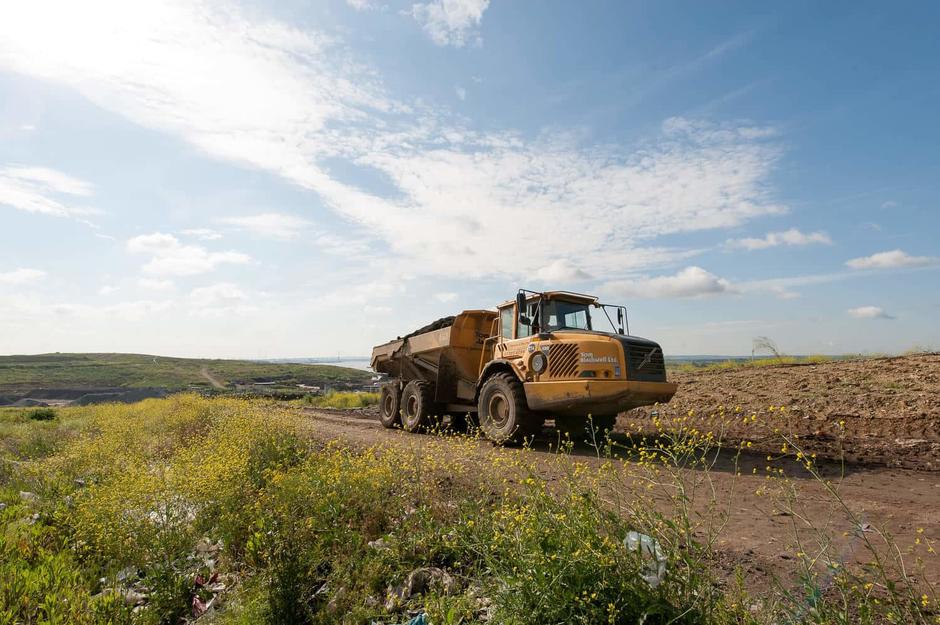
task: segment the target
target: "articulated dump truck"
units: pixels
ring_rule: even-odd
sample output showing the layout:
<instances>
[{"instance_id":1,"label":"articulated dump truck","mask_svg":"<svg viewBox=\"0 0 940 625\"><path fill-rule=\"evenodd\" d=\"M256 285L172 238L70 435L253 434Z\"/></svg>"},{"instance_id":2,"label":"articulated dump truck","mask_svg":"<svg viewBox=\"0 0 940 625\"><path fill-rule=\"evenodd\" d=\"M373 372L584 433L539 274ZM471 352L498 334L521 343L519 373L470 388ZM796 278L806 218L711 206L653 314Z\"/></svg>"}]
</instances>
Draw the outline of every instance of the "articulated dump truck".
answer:
<instances>
[{"instance_id":1,"label":"articulated dump truck","mask_svg":"<svg viewBox=\"0 0 940 625\"><path fill-rule=\"evenodd\" d=\"M553 418L558 429L572 436L586 433L590 426L599 430L612 429L618 412L671 399L678 385L667 382L663 351L656 342L630 335L625 308L599 303L596 297L568 292L537 292L520 289L516 298L490 310L469 310L435 322L411 334L373 348L371 366L377 372L388 374L390 380L381 388L380 417L383 425L417 433L449 415L452 427L461 428L474 418L485 436L496 443L517 443L541 430L546 420Z\"/></svg>"}]
</instances>

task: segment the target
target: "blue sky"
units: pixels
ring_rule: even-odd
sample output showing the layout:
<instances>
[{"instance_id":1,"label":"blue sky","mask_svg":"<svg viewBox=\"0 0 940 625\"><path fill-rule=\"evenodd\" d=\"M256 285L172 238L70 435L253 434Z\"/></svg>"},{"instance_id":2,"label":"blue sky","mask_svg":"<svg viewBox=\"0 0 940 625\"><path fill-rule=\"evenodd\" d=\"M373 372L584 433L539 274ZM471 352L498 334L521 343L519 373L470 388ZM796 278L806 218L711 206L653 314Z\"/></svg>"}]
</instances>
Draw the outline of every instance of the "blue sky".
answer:
<instances>
[{"instance_id":1,"label":"blue sky","mask_svg":"<svg viewBox=\"0 0 940 625\"><path fill-rule=\"evenodd\" d=\"M0 5L0 354L63 351L129 351L187 356L276 357L368 353L370 346L459 309L493 307L522 287L586 291L629 307L633 332L661 341L668 354L747 354L755 336L769 336L787 353L893 352L939 345L940 211L940 44L935 29L940 9L934 2L907 3L903 11L882 3L529 2L504 0L156 1L36 2Z\"/></svg>"}]
</instances>

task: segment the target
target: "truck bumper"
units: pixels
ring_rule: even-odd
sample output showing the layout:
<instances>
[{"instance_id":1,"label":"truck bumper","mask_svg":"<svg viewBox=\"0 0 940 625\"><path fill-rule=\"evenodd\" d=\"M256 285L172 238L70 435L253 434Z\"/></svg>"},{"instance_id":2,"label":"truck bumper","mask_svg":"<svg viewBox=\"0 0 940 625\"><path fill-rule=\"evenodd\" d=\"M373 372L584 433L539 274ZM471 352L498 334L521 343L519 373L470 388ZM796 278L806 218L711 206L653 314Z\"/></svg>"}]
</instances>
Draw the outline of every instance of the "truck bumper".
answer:
<instances>
[{"instance_id":1,"label":"truck bumper","mask_svg":"<svg viewBox=\"0 0 940 625\"><path fill-rule=\"evenodd\" d=\"M668 402L677 391L677 384L666 382L647 382L616 380L572 380L568 381L552 381L524 383L528 408L537 411L549 411L562 416L580 416L590 414L604 415L617 413L641 406Z\"/></svg>"}]
</instances>

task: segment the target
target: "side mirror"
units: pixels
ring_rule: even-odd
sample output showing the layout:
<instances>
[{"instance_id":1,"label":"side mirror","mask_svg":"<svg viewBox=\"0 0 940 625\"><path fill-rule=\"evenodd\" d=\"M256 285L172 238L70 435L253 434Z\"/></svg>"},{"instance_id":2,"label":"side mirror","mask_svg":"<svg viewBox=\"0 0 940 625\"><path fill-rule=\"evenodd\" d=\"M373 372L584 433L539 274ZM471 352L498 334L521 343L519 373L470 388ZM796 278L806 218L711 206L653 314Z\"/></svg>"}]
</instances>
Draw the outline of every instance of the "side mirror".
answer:
<instances>
[{"instance_id":1,"label":"side mirror","mask_svg":"<svg viewBox=\"0 0 940 625\"><path fill-rule=\"evenodd\" d=\"M518 291L516 298L516 308L519 319L519 323L526 325L530 325L531 323L525 315L526 307L526 296L522 291Z\"/></svg>"},{"instance_id":2,"label":"side mirror","mask_svg":"<svg viewBox=\"0 0 940 625\"><path fill-rule=\"evenodd\" d=\"M620 334L624 334L624 309L618 306L617 313L618 325L618 329Z\"/></svg>"}]
</instances>

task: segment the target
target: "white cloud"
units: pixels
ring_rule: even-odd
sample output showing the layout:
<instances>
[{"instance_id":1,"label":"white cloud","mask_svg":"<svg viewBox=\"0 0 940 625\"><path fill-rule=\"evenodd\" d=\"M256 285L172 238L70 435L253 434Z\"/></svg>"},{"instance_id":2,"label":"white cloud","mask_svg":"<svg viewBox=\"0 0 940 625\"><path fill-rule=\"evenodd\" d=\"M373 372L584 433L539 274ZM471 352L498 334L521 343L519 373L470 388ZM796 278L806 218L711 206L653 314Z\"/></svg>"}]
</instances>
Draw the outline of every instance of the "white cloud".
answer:
<instances>
[{"instance_id":1,"label":"white cloud","mask_svg":"<svg viewBox=\"0 0 940 625\"><path fill-rule=\"evenodd\" d=\"M195 228L191 229L186 229L181 231L181 234L194 237L198 239L207 241L218 240L222 238L222 234L214 230L206 228Z\"/></svg>"},{"instance_id":2,"label":"white cloud","mask_svg":"<svg viewBox=\"0 0 940 625\"><path fill-rule=\"evenodd\" d=\"M896 208L899 206L898 202L897 202L893 200L889 200L887 201L886 201L881 204L881 208L886 209L891 209Z\"/></svg>"},{"instance_id":3,"label":"white cloud","mask_svg":"<svg viewBox=\"0 0 940 625\"><path fill-rule=\"evenodd\" d=\"M938 259L934 257L922 256L912 256L901 250L897 249L895 250L882 252L874 254L870 256L852 259L846 262L847 266L853 269L877 269L890 268L919 267L931 265L937 263Z\"/></svg>"},{"instance_id":4,"label":"white cloud","mask_svg":"<svg viewBox=\"0 0 940 625\"><path fill-rule=\"evenodd\" d=\"M98 294L101 296L106 296L114 293L119 291L119 287L112 285L102 285L98 290Z\"/></svg>"},{"instance_id":5,"label":"white cloud","mask_svg":"<svg viewBox=\"0 0 940 625\"><path fill-rule=\"evenodd\" d=\"M257 311L256 307L250 304L248 294L237 285L228 282L224 282L208 286L196 288L192 290L189 296L190 314L201 317L219 317L235 315L245 315Z\"/></svg>"},{"instance_id":6,"label":"white cloud","mask_svg":"<svg viewBox=\"0 0 940 625\"><path fill-rule=\"evenodd\" d=\"M197 306L206 307L217 307L221 305L228 305L247 300L247 295L243 290L234 284L226 282L216 284L209 286L196 288L191 291L190 298L191 302Z\"/></svg>"},{"instance_id":7,"label":"white cloud","mask_svg":"<svg viewBox=\"0 0 940 625\"><path fill-rule=\"evenodd\" d=\"M436 44L461 47L471 42L476 43L481 42L478 29L490 0L433 0L429 2L413 4L410 13Z\"/></svg>"},{"instance_id":8,"label":"white cloud","mask_svg":"<svg viewBox=\"0 0 940 625\"><path fill-rule=\"evenodd\" d=\"M433 297L437 300L441 302L450 302L454 301L458 298L458 294L453 292L440 292L434 294Z\"/></svg>"},{"instance_id":9,"label":"white cloud","mask_svg":"<svg viewBox=\"0 0 940 625\"><path fill-rule=\"evenodd\" d=\"M859 319L893 319L896 318L886 313L881 307L873 306L860 306L862 307L852 308L847 311L850 316Z\"/></svg>"},{"instance_id":10,"label":"white cloud","mask_svg":"<svg viewBox=\"0 0 940 625\"><path fill-rule=\"evenodd\" d=\"M734 227L756 217L786 212L775 200L768 180L780 153L772 129L674 118L664 121L660 133L634 146L581 144L576 136L555 131L534 138L511 132L480 132L466 127L466 121L426 105L401 103L387 96L372 71L355 63L337 39L268 20L250 20L234 5L166 0L129 3L101 0L66 4L37 0L25 3L0 3L0 67L73 87L98 105L121 114L143 126L176 135L211 156L268 171L318 193L327 208L382 242L403 272L466 277L528 277L569 258L585 274L616 276L678 260L689 252L655 247L656 237L688 231ZM334 178L322 162L332 158L374 170L389 180L395 191L382 198ZM431 20L432 13L459 32L476 26L487 4L423 3L417 13Z\"/></svg>"},{"instance_id":11,"label":"white cloud","mask_svg":"<svg viewBox=\"0 0 940 625\"><path fill-rule=\"evenodd\" d=\"M45 271L29 268L19 268L4 272L0 272L0 284L5 285L15 285L17 286L27 284L34 283L42 279L47 275Z\"/></svg>"},{"instance_id":12,"label":"white cloud","mask_svg":"<svg viewBox=\"0 0 940 625\"><path fill-rule=\"evenodd\" d=\"M734 286L727 280L719 277L697 266L690 266L671 276L663 276L633 280L612 281L602 286L604 290L623 297L648 298L685 298L724 294L736 292Z\"/></svg>"},{"instance_id":13,"label":"white cloud","mask_svg":"<svg viewBox=\"0 0 940 625\"><path fill-rule=\"evenodd\" d=\"M175 236L162 233L155 233L148 235L140 235L127 241L126 248L130 253L147 254L153 258L142 268L145 273L160 276L186 276L209 272L222 264L246 264L252 260L248 255L235 251L211 252L200 246L182 244Z\"/></svg>"},{"instance_id":14,"label":"white cloud","mask_svg":"<svg viewBox=\"0 0 940 625\"><path fill-rule=\"evenodd\" d=\"M727 244L732 247L737 247L749 250L758 250L782 245L793 246L803 246L813 244L832 244L831 238L824 232L804 233L795 228L784 231L767 233L763 238L728 239Z\"/></svg>"},{"instance_id":15,"label":"white cloud","mask_svg":"<svg viewBox=\"0 0 940 625\"><path fill-rule=\"evenodd\" d=\"M370 0L345 0L346 4L351 7L357 11L361 11L368 10L375 8L375 4Z\"/></svg>"},{"instance_id":16,"label":"white cloud","mask_svg":"<svg viewBox=\"0 0 940 625\"><path fill-rule=\"evenodd\" d=\"M276 213L264 213L256 215L221 218L219 222L239 229L248 231L259 236L278 239L288 239L295 238L312 222L292 215Z\"/></svg>"},{"instance_id":17,"label":"white cloud","mask_svg":"<svg viewBox=\"0 0 940 625\"><path fill-rule=\"evenodd\" d=\"M97 209L72 204L73 199L87 197L92 194L93 188L91 184L50 168L12 165L0 168L0 205L5 205L23 211L64 217L88 215L100 213Z\"/></svg>"},{"instance_id":18,"label":"white cloud","mask_svg":"<svg viewBox=\"0 0 940 625\"><path fill-rule=\"evenodd\" d=\"M146 278L142 278L137 281L137 286L144 290L153 291L165 291L173 289L175 287L175 283L171 280L165 280Z\"/></svg>"},{"instance_id":19,"label":"white cloud","mask_svg":"<svg viewBox=\"0 0 940 625\"><path fill-rule=\"evenodd\" d=\"M466 89L460 86L456 86L458 87L455 87L455 92L457 96L461 101L465 101L466 99L467 93Z\"/></svg>"},{"instance_id":20,"label":"white cloud","mask_svg":"<svg viewBox=\"0 0 940 625\"><path fill-rule=\"evenodd\" d=\"M584 271L567 259L558 259L543 267L534 272L534 278L540 281L548 283L566 282L581 281L590 279L591 275Z\"/></svg>"}]
</instances>

